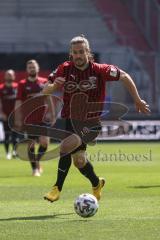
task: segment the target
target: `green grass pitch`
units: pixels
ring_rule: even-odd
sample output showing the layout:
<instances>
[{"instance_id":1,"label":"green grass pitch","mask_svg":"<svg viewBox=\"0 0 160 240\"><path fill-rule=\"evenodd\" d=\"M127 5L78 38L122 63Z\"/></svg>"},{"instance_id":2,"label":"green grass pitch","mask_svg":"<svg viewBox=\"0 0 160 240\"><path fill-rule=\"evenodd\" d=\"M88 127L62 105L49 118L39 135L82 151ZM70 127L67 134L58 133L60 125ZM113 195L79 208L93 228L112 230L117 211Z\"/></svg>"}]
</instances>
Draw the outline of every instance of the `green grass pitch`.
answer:
<instances>
[{"instance_id":1,"label":"green grass pitch","mask_svg":"<svg viewBox=\"0 0 160 240\"><path fill-rule=\"evenodd\" d=\"M49 190L56 178L57 160L53 160L42 163L44 170L44 174L39 178L32 177L29 163L19 160L6 160L2 144L0 147L0 240L49 240L53 239L58 240L118 240L156 240L160 239L160 144L147 142L145 143L104 143L88 147L89 156L92 161L98 175L106 178L107 182L103 190L103 194L97 214L93 218L84 219L75 214L73 207L74 200L80 193L91 192L90 183L72 166L66 180L60 200L52 204L43 200L43 195ZM115 158L115 154L119 151L125 153L128 159L121 161ZM101 153L101 158L97 159L97 152ZM50 148L55 147L51 144ZM141 159L138 157L141 153Z\"/></svg>"}]
</instances>

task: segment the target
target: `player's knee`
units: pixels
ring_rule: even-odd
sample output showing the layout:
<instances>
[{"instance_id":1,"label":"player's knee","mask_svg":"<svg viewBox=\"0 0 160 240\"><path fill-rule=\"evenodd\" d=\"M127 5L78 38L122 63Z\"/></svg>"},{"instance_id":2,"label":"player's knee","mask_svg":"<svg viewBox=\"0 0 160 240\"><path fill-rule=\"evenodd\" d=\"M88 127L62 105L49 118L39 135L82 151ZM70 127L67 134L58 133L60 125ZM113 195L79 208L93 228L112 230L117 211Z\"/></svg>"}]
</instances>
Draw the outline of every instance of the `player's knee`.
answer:
<instances>
[{"instance_id":1,"label":"player's knee","mask_svg":"<svg viewBox=\"0 0 160 240\"><path fill-rule=\"evenodd\" d=\"M62 142L60 148L60 152L62 153L66 153L66 154L70 153L78 147L81 143L81 139L76 134L72 134L72 135L68 137L64 140Z\"/></svg>"},{"instance_id":2,"label":"player's knee","mask_svg":"<svg viewBox=\"0 0 160 240\"><path fill-rule=\"evenodd\" d=\"M44 138L41 137L39 142L41 146L44 146L42 147L47 148L49 143L49 138L43 137Z\"/></svg>"},{"instance_id":3,"label":"player's knee","mask_svg":"<svg viewBox=\"0 0 160 240\"><path fill-rule=\"evenodd\" d=\"M60 152L63 153L67 153L65 154L69 153L68 147L69 147L68 143L65 141L63 141L60 146Z\"/></svg>"},{"instance_id":4,"label":"player's knee","mask_svg":"<svg viewBox=\"0 0 160 240\"><path fill-rule=\"evenodd\" d=\"M40 144L42 147L47 149L48 147L48 143L44 142Z\"/></svg>"},{"instance_id":5,"label":"player's knee","mask_svg":"<svg viewBox=\"0 0 160 240\"><path fill-rule=\"evenodd\" d=\"M74 159L73 162L75 167L81 169L79 168L83 168L85 165L85 159L81 158L77 159Z\"/></svg>"},{"instance_id":6,"label":"player's knee","mask_svg":"<svg viewBox=\"0 0 160 240\"><path fill-rule=\"evenodd\" d=\"M77 153L73 154L72 158L73 156L73 162L75 166L75 167L79 168L83 168L84 167L86 163L86 159L85 154L84 152L79 152L81 153Z\"/></svg>"}]
</instances>

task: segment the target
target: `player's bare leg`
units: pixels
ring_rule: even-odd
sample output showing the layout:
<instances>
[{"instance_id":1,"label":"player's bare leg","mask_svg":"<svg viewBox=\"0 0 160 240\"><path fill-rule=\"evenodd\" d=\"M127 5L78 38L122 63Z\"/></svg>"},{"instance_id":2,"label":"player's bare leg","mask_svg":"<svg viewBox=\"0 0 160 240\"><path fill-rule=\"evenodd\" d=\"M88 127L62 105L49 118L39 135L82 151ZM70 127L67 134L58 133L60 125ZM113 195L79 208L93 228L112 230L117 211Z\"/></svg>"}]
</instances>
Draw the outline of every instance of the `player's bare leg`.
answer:
<instances>
[{"instance_id":1,"label":"player's bare leg","mask_svg":"<svg viewBox=\"0 0 160 240\"><path fill-rule=\"evenodd\" d=\"M36 161L35 156L35 142L35 141L31 143L33 144L29 144L28 147L28 155L32 170L32 176L37 177L41 176L40 175L39 170L38 170Z\"/></svg>"}]
</instances>

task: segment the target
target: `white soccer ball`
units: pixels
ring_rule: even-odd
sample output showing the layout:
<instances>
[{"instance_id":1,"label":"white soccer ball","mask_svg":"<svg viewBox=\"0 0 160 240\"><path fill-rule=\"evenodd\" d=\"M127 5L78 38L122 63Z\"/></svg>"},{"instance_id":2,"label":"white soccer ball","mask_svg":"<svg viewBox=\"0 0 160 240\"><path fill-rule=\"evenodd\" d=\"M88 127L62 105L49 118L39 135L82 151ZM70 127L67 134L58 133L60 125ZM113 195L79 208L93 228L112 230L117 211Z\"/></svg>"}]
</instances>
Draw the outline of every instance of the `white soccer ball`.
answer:
<instances>
[{"instance_id":1,"label":"white soccer ball","mask_svg":"<svg viewBox=\"0 0 160 240\"><path fill-rule=\"evenodd\" d=\"M99 207L97 199L92 195L88 193L84 193L84 194L79 195L76 199L74 203L74 208L76 213L80 216L85 218L90 217L95 215L98 210Z\"/></svg>"}]
</instances>

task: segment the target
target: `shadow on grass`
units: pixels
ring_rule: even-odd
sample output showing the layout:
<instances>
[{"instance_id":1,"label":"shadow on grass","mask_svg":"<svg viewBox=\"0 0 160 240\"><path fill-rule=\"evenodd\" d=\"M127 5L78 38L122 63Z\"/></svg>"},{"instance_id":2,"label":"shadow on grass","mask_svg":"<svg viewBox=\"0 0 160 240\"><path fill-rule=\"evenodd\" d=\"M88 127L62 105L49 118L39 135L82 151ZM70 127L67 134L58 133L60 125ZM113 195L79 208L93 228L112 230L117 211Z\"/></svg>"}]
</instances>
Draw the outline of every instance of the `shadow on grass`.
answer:
<instances>
[{"instance_id":1,"label":"shadow on grass","mask_svg":"<svg viewBox=\"0 0 160 240\"><path fill-rule=\"evenodd\" d=\"M34 220L38 221L52 219L66 219L66 220L71 222L73 221L77 222L75 221L88 221L88 219L80 219L78 220L70 219L66 216L73 215L75 215L75 213L59 213L61 214L48 215L36 216L20 217L8 218L0 219L0 223L2 221L19 221L17 220L22 221L29 221L27 220L33 221L31 220L35 221Z\"/></svg>"},{"instance_id":2,"label":"shadow on grass","mask_svg":"<svg viewBox=\"0 0 160 240\"><path fill-rule=\"evenodd\" d=\"M160 185L145 185L147 186L143 185L139 185L141 186L129 186L128 188L142 189L153 188L160 188Z\"/></svg>"}]
</instances>

